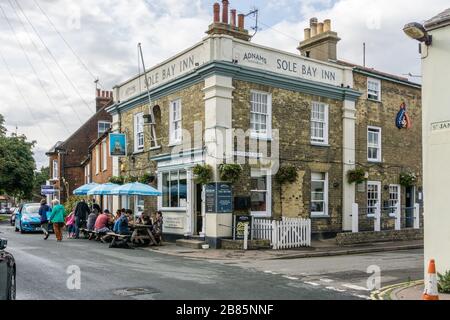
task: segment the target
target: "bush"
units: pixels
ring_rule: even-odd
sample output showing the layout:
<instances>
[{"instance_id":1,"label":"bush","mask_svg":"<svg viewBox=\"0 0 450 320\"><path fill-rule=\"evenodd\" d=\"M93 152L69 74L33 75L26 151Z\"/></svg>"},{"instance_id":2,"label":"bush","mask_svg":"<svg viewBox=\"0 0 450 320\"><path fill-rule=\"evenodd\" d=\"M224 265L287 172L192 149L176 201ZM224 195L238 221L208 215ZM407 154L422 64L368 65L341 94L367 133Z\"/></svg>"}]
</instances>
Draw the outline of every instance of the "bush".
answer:
<instances>
[{"instance_id":1,"label":"bush","mask_svg":"<svg viewBox=\"0 0 450 320\"><path fill-rule=\"evenodd\" d=\"M82 196L72 196L68 198L64 204L64 207L66 212L66 216L70 214L75 208L78 202L85 198Z\"/></svg>"},{"instance_id":2,"label":"bush","mask_svg":"<svg viewBox=\"0 0 450 320\"><path fill-rule=\"evenodd\" d=\"M149 173L145 173L144 175L139 178L139 182L143 184L147 184L148 185L154 182L155 180L155 176Z\"/></svg>"},{"instance_id":3,"label":"bush","mask_svg":"<svg viewBox=\"0 0 450 320\"><path fill-rule=\"evenodd\" d=\"M207 184L211 181L213 173L213 168L209 165L196 165L193 169L193 174L194 172L196 182L203 185Z\"/></svg>"},{"instance_id":4,"label":"bush","mask_svg":"<svg viewBox=\"0 0 450 320\"><path fill-rule=\"evenodd\" d=\"M354 183L359 184L364 182L367 180L366 176L366 172L365 170L361 168L359 168L352 170L348 171L347 176L348 183L350 184Z\"/></svg>"},{"instance_id":5,"label":"bush","mask_svg":"<svg viewBox=\"0 0 450 320\"><path fill-rule=\"evenodd\" d=\"M125 180L126 179L122 176L118 176L116 177L114 176L109 179L110 184L111 183L117 184L119 185L123 185Z\"/></svg>"},{"instance_id":6,"label":"bush","mask_svg":"<svg viewBox=\"0 0 450 320\"><path fill-rule=\"evenodd\" d=\"M405 187L409 187L414 186L417 181L417 177L416 176L413 172L402 172L400 175L399 179L400 185L404 186Z\"/></svg>"},{"instance_id":7,"label":"bush","mask_svg":"<svg viewBox=\"0 0 450 320\"><path fill-rule=\"evenodd\" d=\"M447 271L444 275L440 274L438 274L438 289L440 293L449 294L450 294L450 271Z\"/></svg>"},{"instance_id":8,"label":"bush","mask_svg":"<svg viewBox=\"0 0 450 320\"><path fill-rule=\"evenodd\" d=\"M234 184L238 181L241 175L242 171L242 167L238 164L220 164L219 169L220 179L225 182L230 182Z\"/></svg>"},{"instance_id":9,"label":"bush","mask_svg":"<svg viewBox=\"0 0 450 320\"><path fill-rule=\"evenodd\" d=\"M133 183L138 182L139 178L134 176L127 176L126 178L125 176L124 183Z\"/></svg>"},{"instance_id":10,"label":"bush","mask_svg":"<svg viewBox=\"0 0 450 320\"><path fill-rule=\"evenodd\" d=\"M291 166L282 166L284 167L280 167L275 177L277 183L281 185L287 183L293 183L296 181L298 177L298 173L295 167Z\"/></svg>"}]
</instances>

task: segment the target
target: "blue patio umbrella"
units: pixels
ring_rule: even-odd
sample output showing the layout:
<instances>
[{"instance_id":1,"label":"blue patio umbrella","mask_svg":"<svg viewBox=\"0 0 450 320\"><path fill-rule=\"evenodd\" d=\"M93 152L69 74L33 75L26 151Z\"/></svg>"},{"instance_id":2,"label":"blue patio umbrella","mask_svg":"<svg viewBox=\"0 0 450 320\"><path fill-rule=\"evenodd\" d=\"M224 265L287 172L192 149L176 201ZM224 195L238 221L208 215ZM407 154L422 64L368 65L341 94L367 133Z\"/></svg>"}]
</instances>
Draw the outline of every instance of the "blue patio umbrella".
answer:
<instances>
[{"instance_id":1,"label":"blue patio umbrella","mask_svg":"<svg viewBox=\"0 0 450 320\"><path fill-rule=\"evenodd\" d=\"M122 186L116 187L116 188L112 190L110 194L115 195L136 196L162 196L162 193L151 186L140 183L130 183Z\"/></svg>"},{"instance_id":2,"label":"blue patio umbrella","mask_svg":"<svg viewBox=\"0 0 450 320\"><path fill-rule=\"evenodd\" d=\"M98 186L98 184L96 183L88 183L90 184L86 184L74 190L73 193L75 195L83 196L84 195L88 195L88 192L94 188Z\"/></svg>"},{"instance_id":3,"label":"blue patio umbrella","mask_svg":"<svg viewBox=\"0 0 450 320\"><path fill-rule=\"evenodd\" d=\"M105 183L107 184L102 184L88 191L87 195L112 195L111 191L116 188L120 186L119 185L111 183Z\"/></svg>"}]
</instances>

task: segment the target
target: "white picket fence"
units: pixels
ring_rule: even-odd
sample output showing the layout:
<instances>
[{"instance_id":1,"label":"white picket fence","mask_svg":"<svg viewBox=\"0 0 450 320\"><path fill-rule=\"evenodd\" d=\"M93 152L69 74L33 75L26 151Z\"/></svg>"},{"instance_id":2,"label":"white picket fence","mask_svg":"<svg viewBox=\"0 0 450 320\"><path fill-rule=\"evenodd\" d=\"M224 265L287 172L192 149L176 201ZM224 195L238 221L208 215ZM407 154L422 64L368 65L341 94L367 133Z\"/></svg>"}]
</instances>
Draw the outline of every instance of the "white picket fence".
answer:
<instances>
[{"instance_id":1,"label":"white picket fence","mask_svg":"<svg viewBox=\"0 0 450 320\"><path fill-rule=\"evenodd\" d=\"M266 219L254 219L253 224L252 237L255 239L270 240L272 247L276 250L303 247L311 247L311 219L293 218L283 218L283 221L278 221Z\"/></svg>"}]
</instances>

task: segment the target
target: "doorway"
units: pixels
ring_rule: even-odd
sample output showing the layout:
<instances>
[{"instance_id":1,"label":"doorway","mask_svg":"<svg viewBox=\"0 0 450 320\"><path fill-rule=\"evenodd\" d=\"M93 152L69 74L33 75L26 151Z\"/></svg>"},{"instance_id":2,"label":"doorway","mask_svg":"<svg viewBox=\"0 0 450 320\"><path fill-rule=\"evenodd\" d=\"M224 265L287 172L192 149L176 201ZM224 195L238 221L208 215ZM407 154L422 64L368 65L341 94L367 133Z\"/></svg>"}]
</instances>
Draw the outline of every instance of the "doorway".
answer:
<instances>
[{"instance_id":1,"label":"doorway","mask_svg":"<svg viewBox=\"0 0 450 320\"><path fill-rule=\"evenodd\" d=\"M195 187L195 210L194 208L195 214L195 235L200 235L200 234L203 230L203 225L202 204L202 192L203 188L201 184L196 184Z\"/></svg>"},{"instance_id":2,"label":"doorway","mask_svg":"<svg viewBox=\"0 0 450 320\"><path fill-rule=\"evenodd\" d=\"M414 224L414 216L415 196L415 187L407 187L406 190L406 200L405 204L406 208L405 213L405 227L408 228L413 228Z\"/></svg>"}]
</instances>

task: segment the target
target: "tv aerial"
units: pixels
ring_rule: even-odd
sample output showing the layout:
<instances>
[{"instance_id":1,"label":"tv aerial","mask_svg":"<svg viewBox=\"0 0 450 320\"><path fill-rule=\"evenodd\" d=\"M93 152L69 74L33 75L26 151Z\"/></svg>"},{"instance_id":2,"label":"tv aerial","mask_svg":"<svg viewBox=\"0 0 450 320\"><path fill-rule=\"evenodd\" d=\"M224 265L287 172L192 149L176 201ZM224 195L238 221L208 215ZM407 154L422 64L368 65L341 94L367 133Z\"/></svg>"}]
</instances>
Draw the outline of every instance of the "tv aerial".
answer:
<instances>
[{"instance_id":1,"label":"tv aerial","mask_svg":"<svg viewBox=\"0 0 450 320\"><path fill-rule=\"evenodd\" d=\"M259 9L255 7L253 7L249 13L245 14L245 17L253 16L252 17L255 21L255 25L250 28L254 31L254 32L252 36L251 35L252 39L257 33L257 32L261 30L261 28L259 28L259 20L258 22L259 14Z\"/></svg>"}]
</instances>

